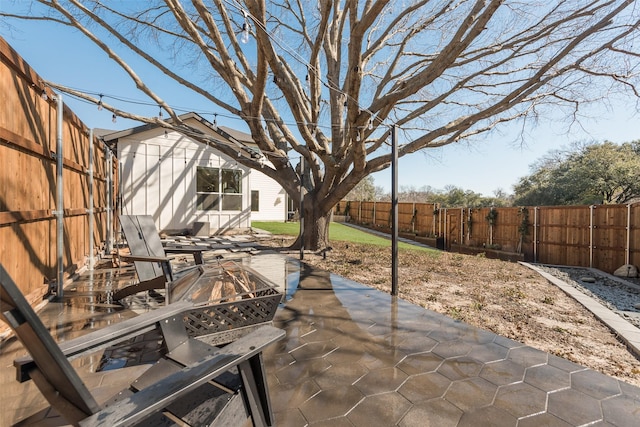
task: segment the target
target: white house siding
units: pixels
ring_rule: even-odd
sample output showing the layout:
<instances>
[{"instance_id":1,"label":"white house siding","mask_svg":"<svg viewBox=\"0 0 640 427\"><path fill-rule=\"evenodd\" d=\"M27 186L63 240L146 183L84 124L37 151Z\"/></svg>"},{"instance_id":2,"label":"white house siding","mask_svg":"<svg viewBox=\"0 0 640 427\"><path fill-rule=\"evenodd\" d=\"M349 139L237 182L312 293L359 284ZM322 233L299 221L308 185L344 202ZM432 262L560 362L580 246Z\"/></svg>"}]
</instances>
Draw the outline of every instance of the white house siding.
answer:
<instances>
[{"instance_id":1,"label":"white house siding","mask_svg":"<svg viewBox=\"0 0 640 427\"><path fill-rule=\"evenodd\" d=\"M232 159L202 144L193 141L177 133L169 132L166 137L163 129L154 129L118 139L118 153L122 168L122 209L124 214L147 214L153 217L159 230L168 231L191 230L194 222L209 222L212 232L222 229L250 227L250 205L251 189L249 177L250 169L240 165ZM196 211L196 166L203 166L243 170L242 182L242 211Z\"/></svg>"},{"instance_id":2,"label":"white house siding","mask_svg":"<svg viewBox=\"0 0 640 427\"><path fill-rule=\"evenodd\" d=\"M251 212L251 219L257 221L278 221L285 222L287 213L286 193L282 187L274 180L257 170L252 170L250 177L251 190L255 190L259 191L259 210Z\"/></svg>"}]
</instances>

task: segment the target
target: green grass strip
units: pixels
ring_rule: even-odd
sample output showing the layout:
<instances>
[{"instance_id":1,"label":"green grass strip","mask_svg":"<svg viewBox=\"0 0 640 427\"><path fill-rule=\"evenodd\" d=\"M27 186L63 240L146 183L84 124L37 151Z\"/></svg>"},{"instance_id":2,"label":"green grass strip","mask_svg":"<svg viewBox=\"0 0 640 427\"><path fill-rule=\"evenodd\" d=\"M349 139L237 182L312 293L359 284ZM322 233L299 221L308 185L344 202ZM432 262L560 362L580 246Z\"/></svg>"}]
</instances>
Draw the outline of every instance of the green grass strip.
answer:
<instances>
[{"instance_id":1,"label":"green grass strip","mask_svg":"<svg viewBox=\"0 0 640 427\"><path fill-rule=\"evenodd\" d=\"M329 235L330 241L342 241L384 247L391 247L391 240L344 225L340 223L333 222L330 224ZM300 230L300 226L299 222L270 222L252 221L252 227L264 230L277 235L283 235L298 236ZM438 252L434 249L426 248L405 243L399 241L398 248L401 249Z\"/></svg>"}]
</instances>

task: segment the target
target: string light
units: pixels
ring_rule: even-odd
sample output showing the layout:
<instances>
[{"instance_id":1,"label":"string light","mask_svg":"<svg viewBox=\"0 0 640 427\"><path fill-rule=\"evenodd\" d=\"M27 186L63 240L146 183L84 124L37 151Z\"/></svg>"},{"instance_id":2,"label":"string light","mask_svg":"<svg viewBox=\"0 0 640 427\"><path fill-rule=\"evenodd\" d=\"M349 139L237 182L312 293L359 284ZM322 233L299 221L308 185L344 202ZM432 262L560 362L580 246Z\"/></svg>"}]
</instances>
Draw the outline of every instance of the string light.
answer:
<instances>
[{"instance_id":1,"label":"string light","mask_svg":"<svg viewBox=\"0 0 640 427\"><path fill-rule=\"evenodd\" d=\"M102 103L103 94L100 94L99 97L100 98L98 102L98 107L96 108L100 111L104 110L103 109L103 101Z\"/></svg>"},{"instance_id":2,"label":"string light","mask_svg":"<svg viewBox=\"0 0 640 427\"><path fill-rule=\"evenodd\" d=\"M104 109L103 98L111 98L118 101L130 104L150 106L155 104L139 100L113 95L105 94L98 92L70 87L66 87L49 82L48 84L59 90L67 93L73 97L88 103L92 103L98 107ZM187 107L171 106L172 109L179 112L192 112L198 114L212 114L207 112L194 110ZM268 122L271 121L280 125L286 124L287 125L298 126L303 124L295 121L287 122L280 120L260 118ZM83 98L73 92L82 92L88 95L92 95L100 97L97 101L93 101ZM322 127L329 129L341 125L322 125L318 123L312 123L319 128ZM373 121L378 119L372 116L367 124L367 128L373 130ZM241 120L239 117L231 115L223 115L220 116L234 120ZM214 118L213 123L214 128L218 127L217 119L218 113L213 113ZM348 96L343 93L341 95L345 105L347 105ZM116 123L116 113L112 117L112 122ZM159 117L162 118L162 108L159 109ZM46 93L43 89L42 95L44 100ZM385 126L381 120L380 124ZM365 109L360 111L369 111Z\"/></svg>"},{"instance_id":3,"label":"string light","mask_svg":"<svg viewBox=\"0 0 640 427\"><path fill-rule=\"evenodd\" d=\"M163 118L162 108L160 106L159 108L158 119L162 120Z\"/></svg>"},{"instance_id":4,"label":"string light","mask_svg":"<svg viewBox=\"0 0 640 427\"><path fill-rule=\"evenodd\" d=\"M41 94L41 98L46 101L48 100L48 96L46 92L46 89L43 88Z\"/></svg>"},{"instance_id":5,"label":"string light","mask_svg":"<svg viewBox=\"0 0 640 427\"><path fill-rule=\"evenodd\" d=\"M247 12L243 11L244 18L244 22L242 26L242 28L240 40L243 44L247 44L249 40L249 24Z\"/></svg>"},{"instance_id":6,"label":"string light","mask_svg":"<svg viewBox=\"0 0 640 427\"><path fill-rule=\"evenodd\" d=\"M115 113L113 113L112 118L112 123L116 123L117 119L117 117Z\"/></svg>"}]
</instances>

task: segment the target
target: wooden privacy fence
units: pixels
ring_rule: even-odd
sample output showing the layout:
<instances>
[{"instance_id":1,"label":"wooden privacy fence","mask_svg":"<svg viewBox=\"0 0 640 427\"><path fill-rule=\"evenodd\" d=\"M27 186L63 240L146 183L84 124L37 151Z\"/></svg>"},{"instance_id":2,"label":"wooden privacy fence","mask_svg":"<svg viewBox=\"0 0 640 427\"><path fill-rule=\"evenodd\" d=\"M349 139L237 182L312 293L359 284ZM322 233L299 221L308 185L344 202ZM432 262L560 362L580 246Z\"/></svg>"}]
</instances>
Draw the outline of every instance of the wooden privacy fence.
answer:
<instances>
[{"instance_id":1,"label":"wooden privacy fence","mask_svg":"<svg viewBox=\"0 0 640 427\"><path fill-rule=\"evenodd\" d=\"M467 253L483 252L489 256L551 264L591 267L610 272L625 264L640 266L640 203L625 205L564 206L491 208L440 208L437 204L419 203L398 203L398 229L401 236L409 238L448 250ZM335 213L348 216L349 222L389 232L391 226L391 202L371 202L343 201L336 206Z\"/></svg>"},{"instance_id":2,"label":"wooden privacy fence","mask_svg":"<svg viewBox=\"0 0 640 427\"><path fill-rule=\"evenodd\" d=\"M4 40L0 37L0 90L2 102L0 113L0 261L11 276L17 278L23 293L34 303L48 291L48 285L62 276L73 272L95 253L106 239L108 211L107 195L116 196L110 190L107 162L111 154L96 138L92 148L89 138L89 129L65 105L61 129L62 152L58 153L58 105L54 93L44 86L41 79ZM62 215L58 216L57 203L58 162L60 153L62 157L63 207ZM63 253L59 254L57 248L57 221L60 216L63 223ZM63 269L58 268L58 256L62 259ZM89 230L93 226L92 237Z\"/></svg>"}]
</instances>

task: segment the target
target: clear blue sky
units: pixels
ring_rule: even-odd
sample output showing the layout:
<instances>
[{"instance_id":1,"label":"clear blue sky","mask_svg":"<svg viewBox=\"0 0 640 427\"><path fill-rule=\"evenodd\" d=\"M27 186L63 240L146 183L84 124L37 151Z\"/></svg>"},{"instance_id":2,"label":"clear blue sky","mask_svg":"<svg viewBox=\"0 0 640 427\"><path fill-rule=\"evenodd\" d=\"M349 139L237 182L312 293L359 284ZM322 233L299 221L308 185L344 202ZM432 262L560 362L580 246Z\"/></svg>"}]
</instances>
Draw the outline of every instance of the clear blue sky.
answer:
<instances>
[{"instance_id":1,"label":"clear blue sky","mask_svg":"<svg viewBox=\"0 0 640 427\"><path fill-rule=\"evenodd\" d=\"M611 99L612 106L603 105L587 112L590 117L569 128L566 123L555 123L551 120L543 121L535 128L526 130L524 146L518 138L519 130L506 126L482 141L469 145L462 143L416 153L399 160L399 185L419 188L427 185L439 190L450 184L489 196L500 187L510 193L518 178L528 174L530 165L551 149L562 147L579 140L608 140L618 143L640 139L640 116L637 105L631 101L624 103ZM146 101L126 75L102 52L75 30L40 22L12 22L13 28L0 23L0 34L44 79L82 90ZM188 111L211 112L207 119L212 121L214 112L225 114L209 103L163 78L159 73L143 68L137 70L172 107L183 107ZM137 123L120 119L113 125L110 112L97 110L95 106L63 96L64 100L88 127L120 130L137 125ZM375 184L390 192L390 170L374 174ZM218 123L242 130L246 129L241 121L218 116ZM135 108L136 113L150 116L157 115L158 107L140 106ZM0 8L7 10L12 4L6 0L0 0ZM141 63L133 61L134 68ZM399 143L403 142L400 134ZM121 105L128 108L132 105Z\"/></svg>"}]
</instances>

